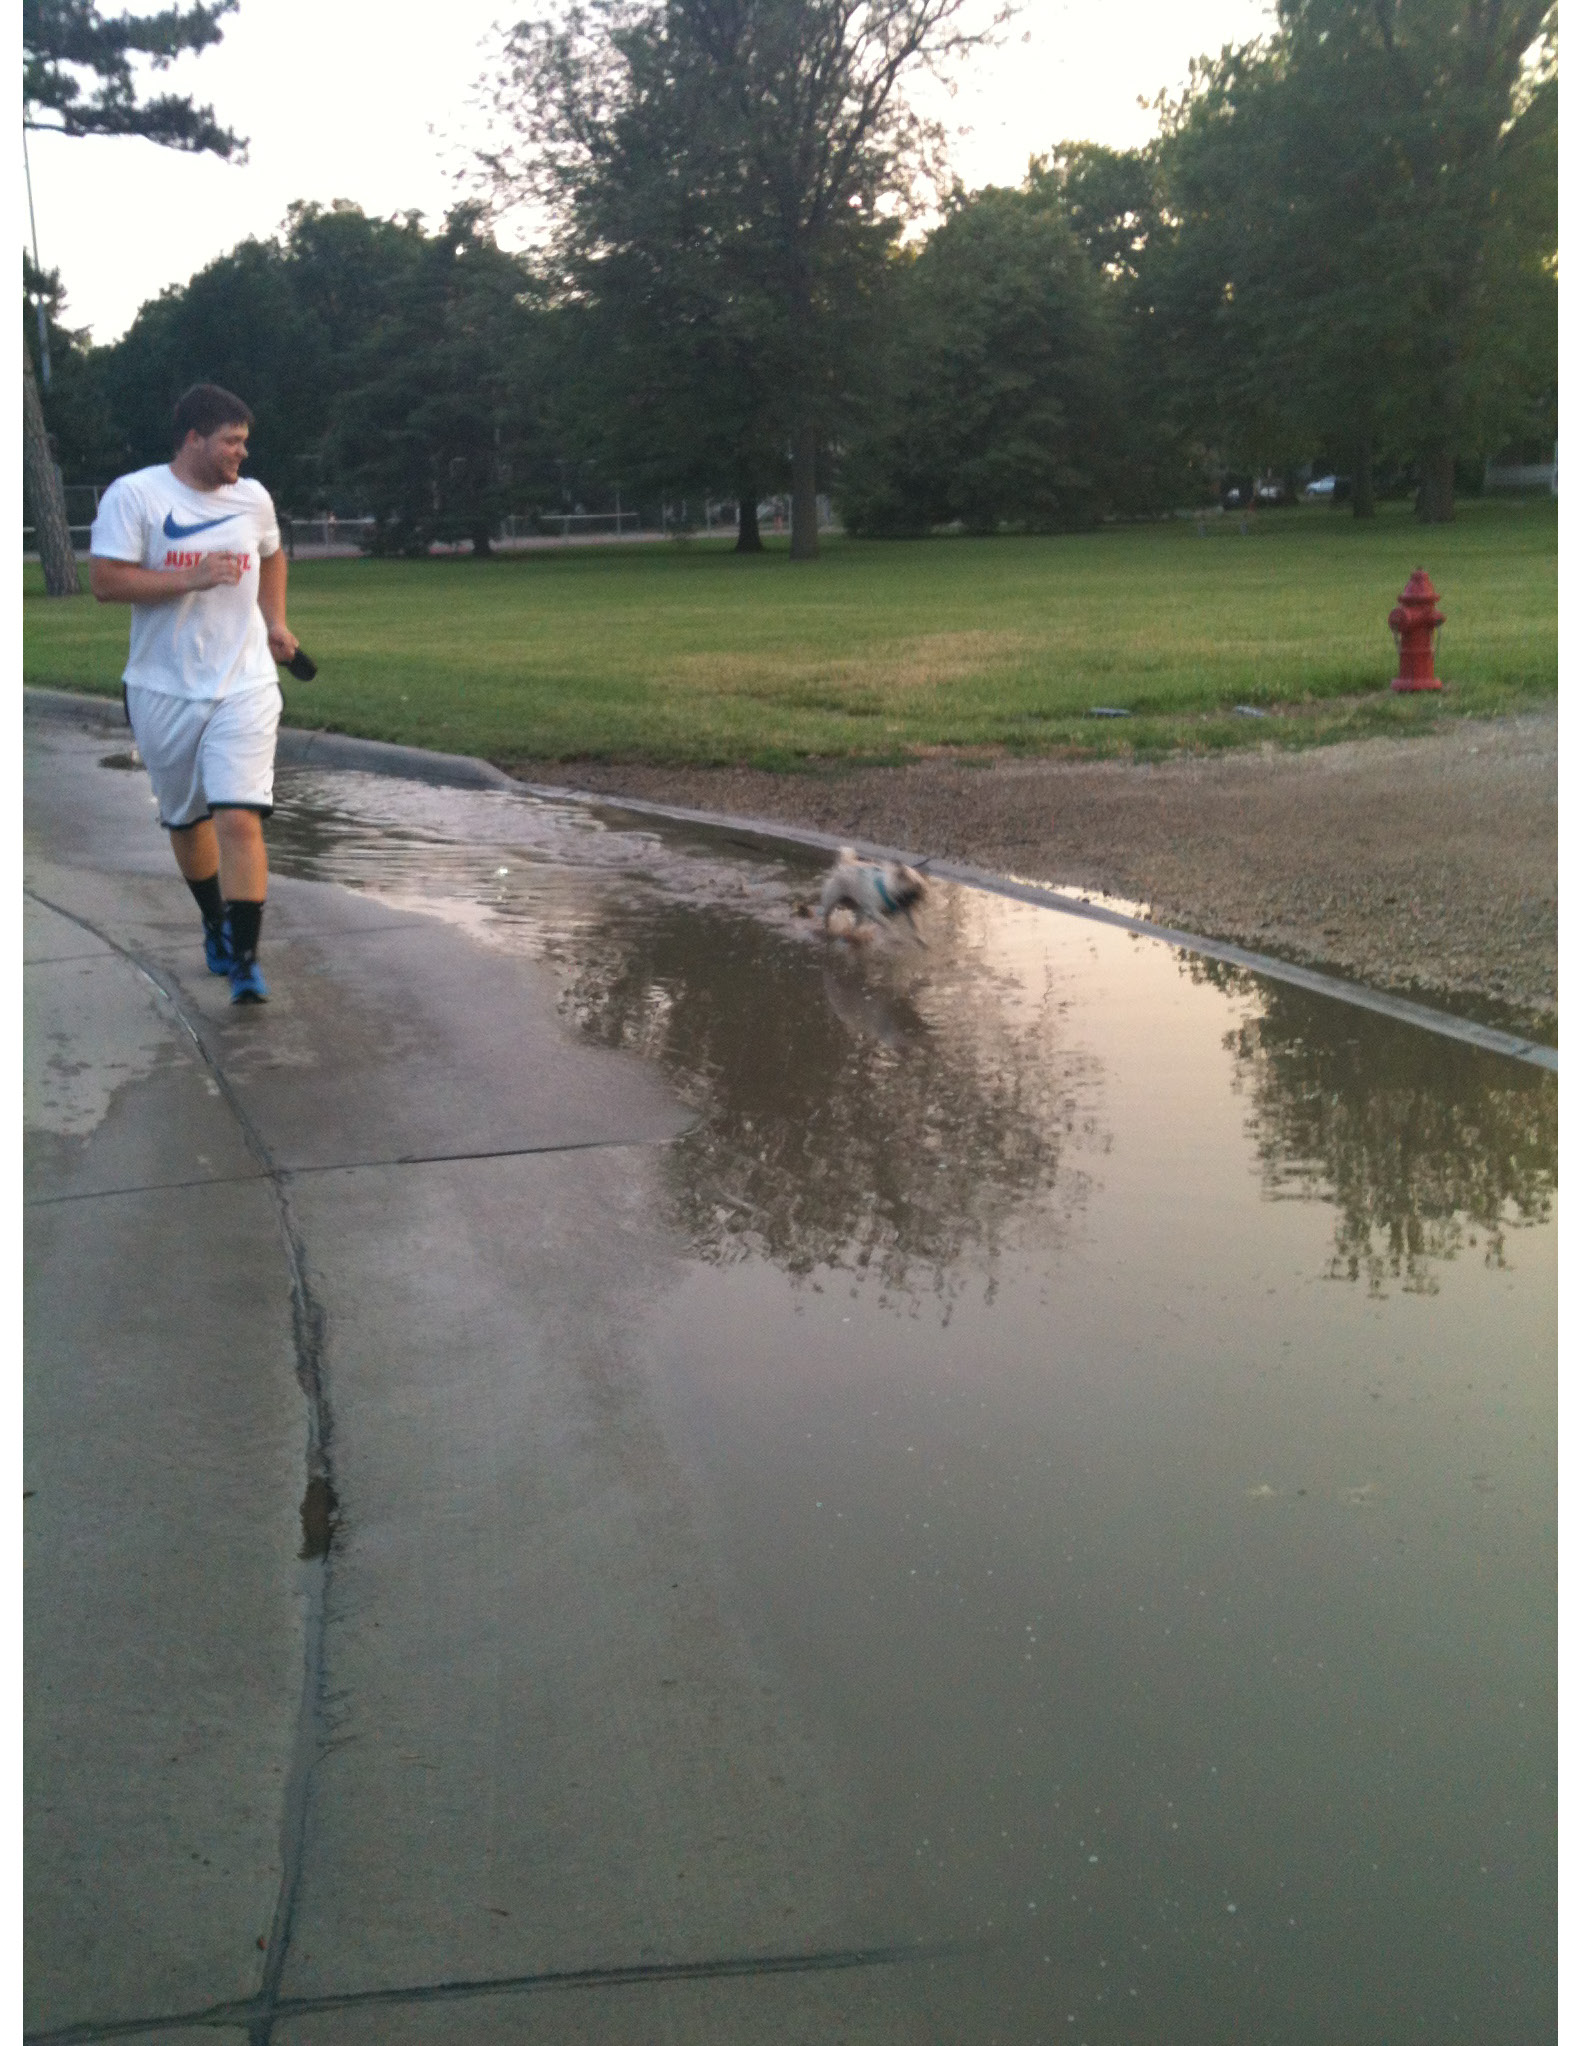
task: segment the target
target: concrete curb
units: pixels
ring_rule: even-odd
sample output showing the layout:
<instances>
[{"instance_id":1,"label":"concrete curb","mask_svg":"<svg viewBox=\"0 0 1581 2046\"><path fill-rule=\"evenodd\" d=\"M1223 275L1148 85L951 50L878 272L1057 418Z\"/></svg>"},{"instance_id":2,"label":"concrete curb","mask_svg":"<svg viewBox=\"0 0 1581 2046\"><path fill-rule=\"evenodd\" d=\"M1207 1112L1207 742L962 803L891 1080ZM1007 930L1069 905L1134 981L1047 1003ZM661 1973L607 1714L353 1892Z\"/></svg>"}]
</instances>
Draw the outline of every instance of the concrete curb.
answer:
<instances>
[{"instance_id":1,"label":"concrete curb","mask_svg":"<svg viewBox=\"0 0 1581 2046\"><path fill-rule=\"evenodd\" d=\"M119 700L27 685L23 693L24 713L67 719L75 717L84 722L110 725L124 729L127 722Z\"/></svg>"},{"instance_id":2,"label":"concrete curb","mask_svg":"<svg viewBox=\"0 0 1581 2046\"><path fill-rule=\"evenodd\" d=\"M968 865L786 824L518 780L486 761L338 734L281 727L277 756L284 763L391 775L435 785L516 791L548 799L750 835L769 844L792 844L830 853L848 843L865 856L926 866L931 875L997 895L1124 929L1255 973L1547 1071L1558 1073L1557 1049L1378 990L1229 943L1134 918L1048 884L1021 881ZM25 710L52 718L79 718L125 730L123 708L114 700L30 687L24 690Z\"/></svg>"},{"instance_id":3,"label":"concrete curb","mask_svg":"<svg viewBox=\"0 0 1581 2046\"><path fill-rule=\"evenodd\" d=\"M282 727L277 746L277 761L293 765L312 765L389 775L439 786L519 790L523 785L488 762L469 756L454 756L386 742L373 741L336 733Z\"/></svg>"},{"instance_id":4,"label":"concrete curb","mask_svg":"<svg viewBox=\"0 0 1581 2046\"><path fill-rule=\"evenodd\" d=\"M277 761L292 765L320 765L330 768L386 774L441 786L519 789L523 785L491 764L469 756L456 756L336 733L281 727L277 745ZM28 686L23 693L25 710L36 715L104 724L119 730L127 729L123 708L118 700Z\"/></svg>"}]
</instances>

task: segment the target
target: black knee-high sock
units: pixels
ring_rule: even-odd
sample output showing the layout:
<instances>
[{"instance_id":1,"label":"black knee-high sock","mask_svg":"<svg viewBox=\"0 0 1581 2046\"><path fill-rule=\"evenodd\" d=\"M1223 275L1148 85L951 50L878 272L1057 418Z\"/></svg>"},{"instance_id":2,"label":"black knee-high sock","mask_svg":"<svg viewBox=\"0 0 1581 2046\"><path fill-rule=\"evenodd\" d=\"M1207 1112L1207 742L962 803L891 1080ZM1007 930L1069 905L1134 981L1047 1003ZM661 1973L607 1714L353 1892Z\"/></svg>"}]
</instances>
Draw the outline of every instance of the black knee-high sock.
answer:
<instances>
[{"instance_id":1,"label":"black knee-high sock","mask_svg":"<svg viewBox=\"0 0 1581 2046\"><path fill-rule=\"evenodd\" d=\"M217 931L224 922L225 904L217 874L198 880L188 879L188 885L199 907L204 926Z\"/></svg>"},{"instance_id":2,"label":"black knee-high sock","mask_svg":"<svg viewBox=\"0 0 1581 2046\"><path fill-rule=\"evenodd\" d=\"M233 955L238 960L250 960L256 955L264 906L262 901L232 900L226 904Z\"/></svg>"}]
</instances>

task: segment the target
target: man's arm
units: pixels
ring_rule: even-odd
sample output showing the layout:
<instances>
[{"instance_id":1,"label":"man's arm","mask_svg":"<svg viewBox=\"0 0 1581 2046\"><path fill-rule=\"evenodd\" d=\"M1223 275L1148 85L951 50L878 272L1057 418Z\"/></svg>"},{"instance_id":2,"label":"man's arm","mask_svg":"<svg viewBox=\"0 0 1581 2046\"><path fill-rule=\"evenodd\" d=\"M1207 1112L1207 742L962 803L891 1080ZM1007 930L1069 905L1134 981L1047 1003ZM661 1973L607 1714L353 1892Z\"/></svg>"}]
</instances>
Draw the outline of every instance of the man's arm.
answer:
<instances>
[{"instance_id":1,"label":"man's arm","mask_svg":"<svg viewBox=\"0 0 1581 2046\"><path fill-rule=\"evenodd\" d=\"M94 555L90 568L90 588L100 603L156 604L224 584L238 584L244 572L238 554L217 552L204 554L190 568L148 569L139 564Z\"/></svg>"},{"instance_id":2,"label":"man's arm","mask_svg":"<svg viewBox=\"0 0 1581 2046\"><path fill-rule=\"evenodd\" d=\"M270 652L278 662L288 662L296 652L299 644L286 622L287 557L282 547L259 560L258 605L267 627Z\"/></svg>"}]
</instances>

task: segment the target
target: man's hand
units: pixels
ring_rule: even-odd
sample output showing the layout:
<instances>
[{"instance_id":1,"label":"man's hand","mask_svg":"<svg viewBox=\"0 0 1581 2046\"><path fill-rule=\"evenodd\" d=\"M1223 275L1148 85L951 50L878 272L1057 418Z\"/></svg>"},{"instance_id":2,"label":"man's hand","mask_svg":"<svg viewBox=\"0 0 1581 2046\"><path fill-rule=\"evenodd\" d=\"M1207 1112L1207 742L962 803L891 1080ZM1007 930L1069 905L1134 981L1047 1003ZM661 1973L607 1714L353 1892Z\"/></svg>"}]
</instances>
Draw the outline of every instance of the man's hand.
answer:
<instances>
[{"instance_id":1,"label":"man's hand","mask_svg":"<svg viewBox=\"0 0 1581 2046\"><path fill-rule=\"evenodd\" d=\"M298 649L299 641L284 623L268 626L268 641L270 653L277 663L284 664L289 662Z\"/></svg>"},{"instance_id":2,"label":"man's hand","mask_svg":"<svg viewBox=\"0 0 1581 2046\"><path fill-rule=\"evenodd\" d=\"M241 581L244 572L242 556L228 552L214 552L202 555L194 567L184 572L192 578L188 585L189 590L203 590L225 584L235 585Z\"/></svg>"}]
</instances>

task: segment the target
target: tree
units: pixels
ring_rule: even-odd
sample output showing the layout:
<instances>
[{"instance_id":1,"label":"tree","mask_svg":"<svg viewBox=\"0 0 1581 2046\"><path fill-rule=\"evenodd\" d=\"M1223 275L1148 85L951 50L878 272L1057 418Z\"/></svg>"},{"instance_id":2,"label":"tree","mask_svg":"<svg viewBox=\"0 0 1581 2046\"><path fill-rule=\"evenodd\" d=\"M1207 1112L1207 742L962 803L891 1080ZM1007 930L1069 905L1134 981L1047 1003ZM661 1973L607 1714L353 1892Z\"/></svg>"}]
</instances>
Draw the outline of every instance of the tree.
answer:
<instances>
[{"instance_id":1,"label":"tree","mask_svg":"<svg viewBox=\"0 0 1581 2046\"><path fill-rule=\"evenodd\" d=\"M426 234L418 215L382 221L341 200L329 208L294 205L281 236L247 241L143 307L123 340L104 353L102 383L135 460L157 460L167 450L170 407L181 390L201 376L241 391L260 413L252 447L254 467L283 509L374 508L380 550L422 552L432 540L470 537L481 555L503 510L523 508L523 494L543 490L544 322L530 273L482 232L476 207L458 208L437 235Z\"/></svg>"},{"instance_id":2,"label":"tree","mask_svg":"<svg viewBox=\"0 0 1581 2046\"><path fill-rule=\"evenodd\" d=\"M732 369L717 379L748 457L780 441L791 453L793 559L815 557L818 450L841 420L852 366L850 340L888 244L938 137L907 103L906 80L982 42L988 32L963 26L968 0L878 0L858 9L845 0L575 0L561 15L522 22L509 35L496 105L514 140L485 159L500 199L536 198L550 209L565 288L619 303L631 281L651 281L650 308L687 307L691 332Z\"/></svg>"},{"instance_id":3,"label":"tree","mask_svg":"<svg viewBox=\"0 0 1581 2046\"><path fill-rule=\"evenodd\" d=\"M1200 496L1203 478L1189 412L1179 403L1178 374L1158 302L1158 271L1170 248L1173 224L1163 209L1157 144L1121 152L1088 142L1065 142L1029 167L1028 194L1057 202L1091 265L1108 317L1111 385L1126 396L1109 423L1104 473L1106 498L1114 510L1133 513L1158 512Z\"/></svg>"},{"instance_id":4,"label":"tree","mask_svg":"<svg viewBox=\"0 0 1581 2046\"><path fill-rule=\"evenodd\" d=\"M1096 272L1134 304L1143 280L1143 264L1161 225L1156 154L1154 147L1117 151L1102 145L1079 141L1063 143L1030 167L1027 183L1031 193L1047 191L1057 196L1071 230L1084 247Z\"/></svg>"},{"instance_id":5,"label":"tree","mask_svg":"<svg viewBox=\"0 0 1581 2046\"><path fill-rule=\"evenodd\" d=\"M195 106L190 96L167 94L139 100L131 58L140 55L162 70L182 53L199 51L222 40L221 18L235 11L239 0L201 0L142 16L125 14L106 20L93 0L23 0L24 128L79 137L93 135L140 136L167 147L228 158L246 149L242 139L218 125L212 108ZM84 98L85 74L97 87Z\"/></svg>"},{"instance_id":6,"label":"tree","mask_svg":"<svg viewBox=\"0 0 1581 2046\"><path fill-rule=\"evenodd\" d=\"M190 96L166 94L140 101L131 59L138 54L162 70L180 53L204 49L221 39L220 18L235 10L239 0L199 0L150 15L103 18L93 0L23 0L24 128L69 135L139 135L164 146L228 158L245 147L238 137L217 125L212 109L196 107ZM24 441L27 482L37 521L47 593L54 596L80 594L80 581L69 537L62 486L49 444L30 354L24 350ZM96 86L86 98L83 85L90 77Z\"/></svg>"},{"instance_id":7,"label":"tree","mask_svg":"<svg viewBox=\"0 0 1581 2046\"><path fill-rule=\"evenodd\" d=\"M579 117L579 126L597 135L596 162L559 166L556 176L566 210L555 249L558 313L577 341L563 362L570 442L590 461L642 491L736 495L742 507L741 551L758 548L754 508L764 489L780 481L788 433L781 307L763 295L761 253L742 229L739 190L726 165L707 177L698 175L699 135L706 133L715 81L689 56L684 40L661 23L622 37L625 108ZM574 91L590 91L590 80L566 74L559 79L563 115Z\"/></svg>"},{"instance_id":8,"label":"tree","mask_svg":"<svg viewBox=\"0 0 1581 2046\"><path fill-rule=\"evenodd\" d=\"M470 538L474 558L488 557L493 530L530 482L539 439L533 407L533 281L520 260L502 251L482 232L475 204L455 208L438 234L427 238L410 222L407 276L351 352L352 385L337 402L330 451L340 473L357 486L377 515L377 552L426 553L431 542Z\"/></svg>"},{"instance_id":9,"label":"tree","mask_svg":"<svg viewBox=\"0 0 1581 2046\"><path fill-rule=\"evenodd\" d=\"M1367 272L1360 220L1336 221L1352 191L1365 188L1375 169L1347 129L1358 112L1349 100L1334 115L1339 130L1330 149L1319 94L1312 98L1306 77L1292 81L1284 56L1258 41L1194 66L1192 86L1179 105L1166 109L1159 163L1165 231L1157 240L1149 277L1161 328L1162 362L1172 401L1224 467L1258 472L1294 470L1313 441L1326 437L1340 411L1354 424L1371 420L1389 348L1380 326L1392 317L1387 293L1346 290L1353 275Z\"/></svg>"},{"instance_id":10,"label":"tree","mask_svg":"<svg viewBox=\"0 0 1581 2046\"><path fill-rule=\"evenodd\" d=\"M1420 479L1419 513L1428 522L1452 518L1455 455L1474 452L1521 401L1508 286L1512 261L1528 282L1544 275L1543 210L1531 203L1529 166L1549 105L1541 88L1553 71L1556 12L1547 0L1280 0L1275 33L1199 66L1184 97L1167 109L1161 159L1166 208L1178 225L1163 290L1199 414L1214 413L1248 450L1348 444L1358 469L1358 512L1368 509L1367 473L1380 444L1412 459Z\"/></svg>"},{"instance_id":11,"label":"tree","mask_svg":"<svg viewBox=\"0 0 1581 2046\"><path fill-rule=\"evenodd\" d=\"M324 429L328 370L319 338L297 304L285 251L275 242L250 239L204 267L184 286L170 287L143 306L126 334L103 354L102 377L111 410L125 438L128 456L136 466L169 459L171 410L181 392L197 381L214 381L243 395L259 415L249 452L251 464L284 508L309 495L317 442Z\"/></svg>"},{"instance_id":12,"label":"tree","mask_svg":"<svg viewBox=\"0 0 1581 2046\"><path fill-rule=\"evenodd\" d=\"M1115 329L1101 301L1099 284L1048 183L1034 183L1019 191L993 188L957 197L919 255L900 270L888 323L893 338L883 380L887 392L871 426L846 453L840 502L847 524L857 533L917 533L957 520L973 531L1066 529L1088 525L1107 502L1120 410L1111 376Z\"/></svg>"},{"instance_id":13,"label":"tree","mask_svg":"<svg viewBox=\"0 0 1581 2046\"><path fill-rule=\"evenodd\" d=\"M88 331L65 325L66 301L58 271L39 272L25 250L23 254L23 348L33 356L35 373L40 370L38 312L42 309L51 365L46 422L57 463L67 484L99 480L120 452L104 394L102 351L92 351Z\"/></svg>"}]
</instances>

